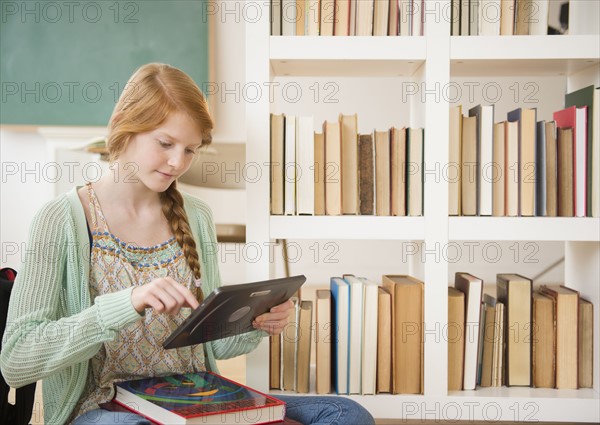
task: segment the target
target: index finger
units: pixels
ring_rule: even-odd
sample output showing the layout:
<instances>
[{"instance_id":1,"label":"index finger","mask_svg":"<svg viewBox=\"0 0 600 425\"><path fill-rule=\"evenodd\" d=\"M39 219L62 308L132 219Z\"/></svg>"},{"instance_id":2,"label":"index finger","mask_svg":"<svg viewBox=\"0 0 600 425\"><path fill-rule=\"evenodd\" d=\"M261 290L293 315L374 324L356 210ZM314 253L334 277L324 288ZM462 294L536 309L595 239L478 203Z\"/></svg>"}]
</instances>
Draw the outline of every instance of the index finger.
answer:
<instances>
[{"instance_id":1,"label":"index finger","mask_svg":"<svg viewBox=\"0 0 600 425\"><path fill-rule=\"evenodd\" d=\"M196 309L199 305L198 301L194 295L188 288L174 280L173 278L167 277L168 280L172 282L174 287L183 295L186 304L193 309Z\"/></svg>"}]
</instances>

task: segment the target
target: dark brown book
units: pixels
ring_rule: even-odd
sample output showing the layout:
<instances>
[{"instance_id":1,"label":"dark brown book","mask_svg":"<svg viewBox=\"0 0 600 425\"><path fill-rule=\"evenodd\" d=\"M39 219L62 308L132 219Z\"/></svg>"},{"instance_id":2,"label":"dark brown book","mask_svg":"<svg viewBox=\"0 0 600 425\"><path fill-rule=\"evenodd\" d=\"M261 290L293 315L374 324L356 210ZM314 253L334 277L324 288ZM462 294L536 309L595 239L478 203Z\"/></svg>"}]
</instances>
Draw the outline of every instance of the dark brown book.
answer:
<instances>
[{"instance_id":1,"label":"dark brown book","mask_svg":"<svg viewBox=\"0 0 600 425\"><path fill-rule=\"evenodd\" d=\"M498 274L496 287L497 295L497 300L505 305L505 385L510 386L531 386L531 333L532 313L531 309L532 289L532 280L517 274Z\"/></svg>"},{"instance_id":2,"label":"dark brown book","mask_svg":"<svg viewBox=\"0 0 600 425\"><path fill-rule=\"evenodd\" d=\"M359 214L364 215L374 215L374 149L372 135L370 134L359 135L358 171L359 185Z\"/></svg>"},{"instance_id":3,"label":"dark brown book","mask_svg":"<svg viewBox=\"0 0 600 425\"><path fill-rule=\"evenodd\" d=\"M552 121L545 123L546 145L546 216L557 216L558 212L558 203L557 198L558 194L557 179L557 151L556 128L556 123Z\"/></svg>"},{"instance_id":4,"label":"dark brown book","mask_svg":"<svg viewBox=\"0 0 600 425\"><path fill-rule=\"evenodd\" d=\"M541 285L540 292L554 299L555 317L556 365L556 389L574 389L578 388L578 346L579 296L578 292L564 286L554 285Z\"/></svg>"},{"instance_id":5,"label":"dark brown book","mask_svg":"<svg viewBox=\"0 0 600 425\"><path fill-rule=\"evenodd\" d=\"M532 341L533 345L533 353L532 370L533 386L539 388L555 388L555 351L554 328L554 300L546 295L536 292L533 296L532 300L533 316Z\"/></svg>"},{"instance_id":6,"label":"dark brown book","mask_svg":"<svg viewBox=\"0 0 600 425\"><path fill-rule=\"evenodd\" d=\"M574 217L574 206L573 199L574 195L573 164L574 144L572 128L557 128L557 175L558 197L558 216L565 217Z\"/></svg>"}]
</instances>

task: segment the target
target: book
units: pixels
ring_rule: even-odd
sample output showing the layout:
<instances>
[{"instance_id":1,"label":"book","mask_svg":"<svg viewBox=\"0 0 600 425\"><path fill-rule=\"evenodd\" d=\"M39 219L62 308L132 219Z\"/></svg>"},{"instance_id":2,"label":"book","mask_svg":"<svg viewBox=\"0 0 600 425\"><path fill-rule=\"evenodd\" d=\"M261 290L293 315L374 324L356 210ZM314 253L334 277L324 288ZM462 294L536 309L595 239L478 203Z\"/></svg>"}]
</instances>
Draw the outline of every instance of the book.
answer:
<instances>
[{"instance_id":1,"label":"book","mask_svg":"<svg viewBox=\"0 0 600 425\"><path fill-rule=\"evenodd\" d=\"M341 138L339 122L330 122L326 121L323 125L324 140L325 148L325 211L326 215L341 215L342 211L342 196L341 173Z\"/></svg>"},{"instance_id":2,"label":"book","mask_svg":"<svg viewBox=\"0 0 600 425\"><path fill-rule=\"evenodd\" d=\"M414 36L423 36L423 23L425 4L425 0L412 0L411 7L412 22L411 35Z\"/></svg>"},{"instance_id":3,"label":"book","mask_svg":"<svg viewBox=\"0 0 600 425\"><path fill-rule=\"evenodd\" d=\"M270 382L269 387L272 389L281 389L281 334L277 335L273 335L269 337L269 342L270 344L269 349L270 353L269 362L269 370Z\"/></svg>"},{"instance_id":4,"label":"book","mask_svg":"<svg viewBox=\"0 0 600 425\"><path fill-rule=\"evenodd\" d=\"M281 30L283 36L296 36L296 23L298 19L297 14L296 4L296 0L282 0L281 9Z\"/></svg>"},{"instance_id":5,"label":"book","mask_svg":"<svg viewBox=\"0 0 600 425\"><path fill-rule=\"evenodd\" d=\"M460 16L460 6L461 0L451 0L451 10L450 14L451 20L451 36L460 36L460 23L461 25Z\"/></svg>"},{"instance_id":6,"label":"book","mask_svg":"<svg viewBox=\"0 0 600 425\"><path fill-rule=\"evenodd\" d=\"M468 0L468 17L469 35L474 36L479 35L479 0Z\"/></svg>"},{"instance_id":7,"label":"book","mask_svg":"<svg viewBox=\"0 0 600 425\"><path fill-rule=\"evenodd\" d=\"M448 287L448 330L447 334L448 352L448 391L459 391L463 389L464 355L465 321L465 294L461 291L452 287Z\"/></svg>"},{"instance_id":8,"label":"book","mask_svg":"<svg viewBox=\"0 0 600 425\"><path fill-rule=\"evenodd\" d=\"M310 376L311 345L312 335L312 317L313 305L311 300L303 300L299 302L298 317L298 332L296 348L297 349L296 358L296 391L299 393L308 393L310 388L309 380Z\"/></svg>"},{"instance_id":9,"label":"book","mask_svg":"<svg viewBox=\"0 0 600 425\"><path fill-rule=\"evenodd\" d=\"M507 174L505 157L506 145L506 139L505 135L506 125L506 121L505 121L494 124L493 153L492 165L494 170L492 188L492 216L503 216L506 214L505 207L505 191Z\"/></svg>"},{"instance_id":10,"label":"book","mask_svg":"<svg viewBox=\"0 0 600 425\"><path fill-rule=\"evenodd\" d=\"M315 198L314 189L315 176L314 143L313 116L298 116L296 122L296 159L297 163L296 174L296 213L299 215L314 215L314 202Z\"/></svg>"},{"instance_id":11,"label":"book","mask_svg":"<svg viewBox=\"0 0 600 425\"><path fill-rule=\"evenodd\" d=\"M462 116L462 132L461 171L461 201L462 215L467 216L472 216L477 215L477 177L478 173L477 150L477 134L476 117L472 117Z\"/></svg>"},{"instance_id":12,"label":"book","mask_svg":"<svg viewBox=\"0 0 600 425\"><path fill-rule=\"evenodd\" d=\"M375 182L374 169L374 152L373 139L371 134L365 134L359 136L358 170L359 186L358 201L359 199L359 214L364 215L374 215L374 186Z\"/></svg>"},{"instance_id":13,"label":"book","mask_svg":"<svg viewBox=\"0 0 600 425\"><path fill-rule=\"evenodd\" d=\"M516 5L515 10L515 26L514 35L530 35L530 26L532 11L532 6L531 4L532 0L515 0Z\"/></svg>"},{"instance_id":14,"label":"book","mask_svg":"<svg viewBox=\"0 0 600 425\"><path fill-rule=\"evenodd\" d=\"M271 136L270 153L270 171L271 193L271 215L283 215L284 211L284 122L284 114L270 114L270 132Z\"/></svg>"},{"instance_id":15,"label":"book","mask_svg":"<svg viewBox=\"0 0 600 425\"><path fill-rule=\"evenodd\" d=\"M335 4L334 0L321 0L320 21L320 36L334 36L335 11Z\"/></svg>"},{"instance_id":16,"label":"book","mask_svg":"<svg viewBox=\"0 0 600 425\"><path fill-rule=\"evenodd\" d=\"M349 115L344 115L340 114L339 119L341 134L341 173L342 195L342 214L352 214L354 215L358 213L358 132L357 114Z\"/></svg>"},{"instance_id":17,"label":"book","mask_svg":"<svg viewBox=\"0 0 600 425\"><path fill-rule=\"evenodd\" d=\"M476 149L477 155L476 159L477 167L476 181L477 201L477 215L484 216L488 216L492 215L492 202L493 170L493 147L494 125L494 105L477 105L469 110L469 116L476 117Z\"/></svg>"},{"instance_id":18,"label":"book","mask_svg":"<svg viewBox=\"0 0 600 425\"><path fill-rule=\"evenodd\" d=\"M424 198L423 194L424 182L424 133L422 128L409 128L406 146L407 170L406 201L407 216L423 216L423 206Z\"/></svg>"},{"instance_id":19,"label":"book","mask_svg":"<svg viewBox=\"0 0 600 425\"><path fill-rule=\"evenodd\" d=\"M540 292L554 299L555 333L556 361L556 389L578 389L578 346L579 296L578 292L564 286L554 285L541 285Z\"/></svg>"},{"instance_id":20,"label":"book","mask_svg":"<svg viewBox=\"0 0 600 425\"><path fill-rule=\"evenodd\" d=\"M361 394L362 360L363 334L363 323L364 315L363 308L364 282L358 278L352 275L344 275L343 278L348 284L350 294L349 305L349 329L348 358L348 394Z\"/></svg>"},{"instance_id":21,"label":"book","mask_svg":"<svg viewBox=\"0 0 600 425\"><path fill-rule=\"evenodd\" d=\"M375 149L375 202L376 206L375 211L376 215L381 216L389 216L391 211L390 206L391 193L390 186L391 172L390 167L391 163L390 158L390 141L388 131L374 131Z\"/></svg>"},{"instance_id":22,"label":"book","mask_svg":"<svg viewBox=\"0 0 600 425\"><path fill-rule=\"evenodd\" d=\"M284 420L285 403L270 396L211 372L196 372L187 374L148 378L121 382L116 384L115 402L153 421L166 424L221 424L225 423L248 424L261 424Z\"/></svg>"},{"instance_id":23,"label":"book","mask_svg":"<svg viewBox=\"0 0 600 425\"><path fill-rule=\"evenodd\" d=\"M374 1L373 24L373 36L388 36L388 26L390 7L390 1Z\"/></svg>"},{"instance_id":24,"label":"book","mask_svg":"<svg viewBox=\"0 0 600 425\"><path fill-rule=\"evenodd\" d=\"M505 385L510 386L531 386L531 336L532 314L531 309L532 283L530 279L517 274L497 274L496 295L497 299L504 304L505 308Z\"/></svg>"},{"instance_id":25,"label":"book","mask_svg":"<svg viewBox=\"0 0 600 425\"><path fill-rule=\"evenodd\" d=\"M496 320L496 299L486 294L484 294L482 306L483 306L483 328L482 332L483 337L479 344L482 352L482 359L479 385L482 387L491 387L492 385L494 343L497 337L496 332L497 328L495 320Z\"/></svg>"},{"instance_id":26,"label":"book","mask_svg":"<svg viewBox=\"0 0 600 425\"><path fill-rule=\"evenodd\" d=\"M392 308L392 377L394 394L421 394L423 390L422 382L423 364L423 331L422 327L423 319L423 282L413 277L405 275L383 275L382 279L383 287L391 294Z\"/></svg>"},{"instance_id":27,"label":"book","mask_svg":"<svg viewBox=\"0 0 600 425\"><path fill-rule=\"evenodd\" d=\"M349 285L340 277L332 277L330 280L330 286L332 301L333 340L334 342L332 356L332 380L334 389L337 394L348 394L348 378L349 368L348 357L350 308L349 310L350 294Z\"/></svg>"},{"instance_id":28,"label":"book","mask_svg":"<svg viewBox=\"0 0 600 425\"><path fill-rule=\"evenodd\" d=\"M296 0L296 18L295 22L296 28L296 34L294 35L301 36L305 36L306 18L306 0Z\"/></svg>"},{"instance_id":29,"label":"book","mask_svg":"<svg viewBox=\"0 0 600 425\"><path fill-rule=\"evenodd\" d=\"M503 378L504 362L504 320L505 315L504 312L504 304L496 299L496 317L497 333L496 331L497 339L493 342L495 343L494 348L493 369L493 386L498 387L502 386L504 382Z\"/></svg>"},{"instance_id":30,"label":"book","mask_svg":"<svg viewBox=\"0 0 600 425\"><path fill-rule=\"evenodd\" d=\"M501 0L500 25L500 35L513 35L514 30L515 10L515 0Z\"/></svg>"},{"instance_id":31,"label":"book","mask_svg":"<svg viewBox=\"0 0 600 425\"><path fill-rule=\"evenodd\" d=\"M399 4L399 35L404 36L408 36L412 35L412 26L413 22L412 17L412 11L413 9L412 0L398 0Z\"/></svg>"},{"instance_id":32,"label":"book","mask_svg":"<svg viewBox=\"0 0 600 425\"><path fill-rule=\"evenodd\" d=\"M547 35L548 31L549 3L550 0L531 0L531 12L528 14L530 15L529 32L530 35Z\"/></svg>"},{"instance_id":33,"label":"book","mask_svg":"<svg viewBox=\"0 0 600 425\"><path fill-rule=\"evenodd\" d=\"M375 349L378 345L378 332L375 331L378 325L378 285L370 280L360 278L363 282L363 307L362 334L362 345L361 349L362 353L361 364L361 394L365 395L368 394L372 395L376 393L377 363L377 350Z\"/></svg>"},{"instance_id":34,"label":"book","mask_svg":"<svg viewBox=\"0 0 600 425\"><path fill-rule=\"evenodd\" d=\"M490 36L496 36L500 35L500 28L501 18L500 13L501 9L500 4L500 0L480 0L479 15L479 35Z\"/></svg>"},{"instance_id":35,"label":"book","mask_svg":"<svg viewBox=\"0 0 600 425\"><path fill-rule=\"evenodd\" d=\"M382 287L378 287L378 314L377 331L378 335L377 340L377 366L376 393L392 393L391 381L392 373L392 313L391 294Z\"/></svg>"},{"instance_id":36,"label":"book","mask_svg":"<svg viewBox=\"0 0 600 425\"><path fill-rule=\"evenodd\" d=\"M585 117L586 125L584 145L585 151L584 155L577 156L576 161L582 160L585 162L579 163L582 168L582 172L585 176L585 193L586 203L585 201L586 216L591 217L592 197L592 185L589 183L592 182L593 143L594 131L593 125L594 113L598 114L598 110L594 108L594 85L591 85L565 95L565 109L574 106L578 108L586 107L586 112Z\"/></svg>"},{"instance_id":37,"label":"book","mask_svg":"<svg viewBox=\"0 0 600 425\"><path fill-rule=\"evenodd\" d=\"M478 363L479 341L482 294L483 290L483 281L479 278L468 273L460 272L455 273L455 288L465 294L465 336L463 386L463 390L475 390L478 372Z\"/></svg>"},{"instance_id":38,"label":"book","mask_svg":"<svg viewBox=\"0 0 600 425\"><path fill-rule=\"evenodd\" d=\"M289 311L288 322L282 333L282 389L285 391L295 391L296 387L297 351L296 347L298 335L298 299L294 297L292 300L294 307Z\"/></svg>"},{"instance_id":39,"label":"book","mask_svg":"<svg viewBox=\"0 0 600 425\"><path fill-rule=\"evenodd\" d=\"M406 128L397 128L393 127L390 130L391 152L391 215L396 216L406 216L406 132Z\"/></svg>"},{"instance_id":40,"label":"book","mask_svg":"<svg viewBox=\"0 0 600 425\"><path fill-rule=\"evenodd\" d=\"M271 22L271 35L276 36L281 36L281 11L282 13L281 6L281 0L272 0L271 3L270 16Z\"/></svg>"},{"instance_id":41,"label":"book","mask_svg":"<svg viewBox=\"0 0 600 425\"><path fill-rule=\"evenodd\" d=\"M319 33L320 19L320 0L306 0L306 35L311 36L316 36L320 35Z\"/></svg>"},{"instance_id":42,"label":"book","mask_svg":"<svg viewBox=\"0 0 600 425\"><path fill-rule=\"evenodd\" d=\"M324 137L323 133L314 133L314 215L325 215L325 152Z\"/></svg>"},{"instance_id":43,"label":"book","mask_svg":"<svg viewBox=\"0 0 600 425\"><path fill-rule=\"evenodd\" d=\"M336 0L335 3L334 26L334 36L346 36L350 35L350 17L351 13L350 8L350 0Z\"/></svg>"},{"instance_id":44,"label":"book","mask_svg":"<svg viewBox=\"0 0 600 425\"><path fill-rule=\"evenodd\" d=\"M587 121L587 106L583 106L579 108L574 106L558 111L554 112L553 117L556 123L557 128L561 129L566 128L571 128L573 132L573 190L574 216L581 217L586 216L586 177Z\"/></svg>"},{"instance_id":45,"label":"book","mask_svg":"<svg viewBox=\"0 0 600 425\"><path fill-rule=\"evenodd\" d=\"M374 1L375 0L361 0L356 2L356 36L372 36L373 34Z\"/></svg>"},{"instance_id":46,"label":"book","mask_svg":"<svg viewBox=\"0 0 600 425\"><path fill-rule=\"evenodd\" d=\"M553 299L539 292L534 292L532 296L533 321L532 336L532 376L533 386L537 388L555 388L555 351L554 328L554 303Z\"/></svg>"},{"instance_id":47,"label":"book","mask_svg":"<svg viewBox=\"0 0 600 425\"><path fill-rule=\"evenodd\" d=\"M593 304L583 298L579 298L578 347L578 378L579 388L593 388L593 337Z\"/></svg>"},{"instance_id":48,"label":"book","mask_svg":"<svg viewBox=\"0 0 600 425\"><path fill-rule=\"evenodd\" d=\"M558 216L563 217L574 217L574 185L573 181L574 177L573 162L574 149L573 138L573 128L557 128L557 200Z\"/></svg>"},{"instance_id":49,"label":"book","mask_svg":"<svg viewBox=\"0 0 600 425\"><path fill-rule=\"evenodd\" d=\"M535 193L535 216L547 216L546 205L546 194L547 192L546 187L547 183L546 178L546 171L547 167L546 162L546 136L545 132L546 128L545 121L537 121L536 138L535 169L536 178Z\"/></svg>"},{"instance_id":50,"label":"book","mask_svg":"<svg viewBox=\"0 0 600 425\"><path fill-rule=\"evenodd\" d=\"M592 217L600 217L600 87L595 87L594 94L593 109L594 113L592 118L593 124L591 157L592 155L591 199Z\"/></svg>"},{"instance_id":51,"label":"book","mask_svg":"<svg viewBox=\"0 0 600 425\"><path fill-rule=\"evenodd\" d=\"M505 182L506 186L505 193L505 208L507 216L518 216L520 203L519 196L519 141L518 122L506 122L505 130L506 144L506 150L505 154L506 160L506 177Z\"/></svg>"},{"instance_id":52,"label":"book","mask_svg":"<svg viewBox=\"0 0 600 425\"><path fill-rule=\"evenodd\" d=\"M462 214L461 207L461 169L462 125L462 105L457 105L450 108L449 127L450 125L448 175L449 187L449 215L454 216L458 216Z\"/></svg>"},{"instance_id":53,"label":"book","mask_svg":"<svg viewBox=\"0 0 600 425\"><path fill-rule=\"evenodd\" d=\"M398 17L399 19L398 0L390 0L389 9L388 32L387 36L399 36L398 27Z\"/></svg>"},{"instance_id":54,"label":"book","mask_svg":"<svg viewBox=\"0 0 600 425\"><path fill-rule=\"evenodd\" d=\"M296 181L297 177L296 138L296 116L290 115L286 115L285 118L284 170L284 211L285 215L296 215Z\"/></svg>"},{"instance_id":55,"label":"book","mask_svg":"<svg viewBox=\"0 0 600 425\"><path fill-rule=\"evenodd\" d=\"M315 333L316 355L316 394L327 394L331 393L331 363L333 326L331 314L331 290L317 290L316 295L316 320Z\"/></svg>"},{"instance_id":56,"label":"book","mask_svg":"<svg viewBox=\"0 0 600 425\"><path fill-rule=\"evenodd\" d=\"M558 197L557 174L557 149L556 128L554 120L545 123L545 139L546 147L545 151L546 155L546 166L545 170L546 174L546 215L549 216L554 217L558 215Z\"/></svg>"},{"instance_id":57,"label":"book","mask_svg":"<svg viewBox=\"0 0 600 425\"><path fill-rule=\"evenodd\" d=\"M518 155L519 161L518 177L519 187L519 216L535 216L535 189L536 183L535 160L536 132L536 109L517 108L506 115L509 122L518 122L518 141L519 151Z\"/></svg>"}]
</instances>

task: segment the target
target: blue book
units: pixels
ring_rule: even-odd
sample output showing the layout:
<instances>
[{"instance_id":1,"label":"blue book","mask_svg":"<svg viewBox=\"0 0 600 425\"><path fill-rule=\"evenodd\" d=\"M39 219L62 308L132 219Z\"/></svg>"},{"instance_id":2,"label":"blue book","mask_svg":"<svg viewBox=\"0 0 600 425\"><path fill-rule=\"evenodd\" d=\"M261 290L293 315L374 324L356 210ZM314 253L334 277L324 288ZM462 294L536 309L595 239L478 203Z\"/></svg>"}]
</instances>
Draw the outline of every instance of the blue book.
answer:
<instances>
[{"instance_id":1,"label":"blue book","mask_svg":"<svg viewBox=\"0 0 600 425\"><path fill-rule=\"evenodd\" d=\"M350 296L349 286L341 277L331 277L330 284L332 299L333 338L332 375L333 386L337 394L348 394L348 389L349 360L348 356L349 340L349 316L350 312L349 308Z\"/></svg>"}]
</instances>

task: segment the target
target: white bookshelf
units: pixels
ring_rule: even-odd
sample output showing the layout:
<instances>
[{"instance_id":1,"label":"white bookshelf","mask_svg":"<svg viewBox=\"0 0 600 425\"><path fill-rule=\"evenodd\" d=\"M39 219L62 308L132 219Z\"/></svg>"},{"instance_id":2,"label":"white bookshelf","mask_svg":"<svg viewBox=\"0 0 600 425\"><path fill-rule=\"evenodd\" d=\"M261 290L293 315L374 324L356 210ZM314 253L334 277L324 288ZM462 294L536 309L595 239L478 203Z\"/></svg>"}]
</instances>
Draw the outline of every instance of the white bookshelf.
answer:
<instances>
[{"instance_id":1,"label":"white bookshelf","mask_svg":"<svg viewBox=\"0 0 600 425\"><path fill-rule=\"evenodd\" d=\"M600 82L598 75L600 45L597 35L486 37L449 37L449 23L440 18L427 23L424 37L270 37L268 3L252 2L263 11L260 21L246 23L246 81L263 84L277 78L326 77L330 80L363 77L383 77L416 82L424 88L444 87L456 78L530 77L533 82L537 77L553 76L561 79L569 91ZM274 239L311 239L406 240L417 241L425 246L445 246L456 241L562 241L565 245L565 282L593 302L595 324L600 323L600 220L590 218L502 217L448 217L448 186L445 181L426 177L424 191L424 217L328 216L269 216L269 178L247 185L247 239L262 246ZM594 389L572 391L506 387L447 393L447 345L444 340L425 336L424 395L406 395L347 396L364 405L376 418L415 419L600 422L599 333L596 325L594 333ZM449 101L443 98L433 101L416 97L410 99L410 116L408 125L425 127L425 164L445 164L448 160ZM447 286L451 279L448 260L410 264L411 273L425 281L425 327L431 329L447 322ZM257 102L247 103L247 160L263 164L269 161L269 113L274 112L267 96L262 96ZM269 359L267 339L247 359L247 384L268 392ZM267 254L246 266L249 281L269 278L273 269ZM449 6L449 0L427 0L438 4L439 11ZM575 8L577 16L585 16L581 8ZM343 111L344 105L337 105L338 113Z\"/></svg>"}]
</instances>

